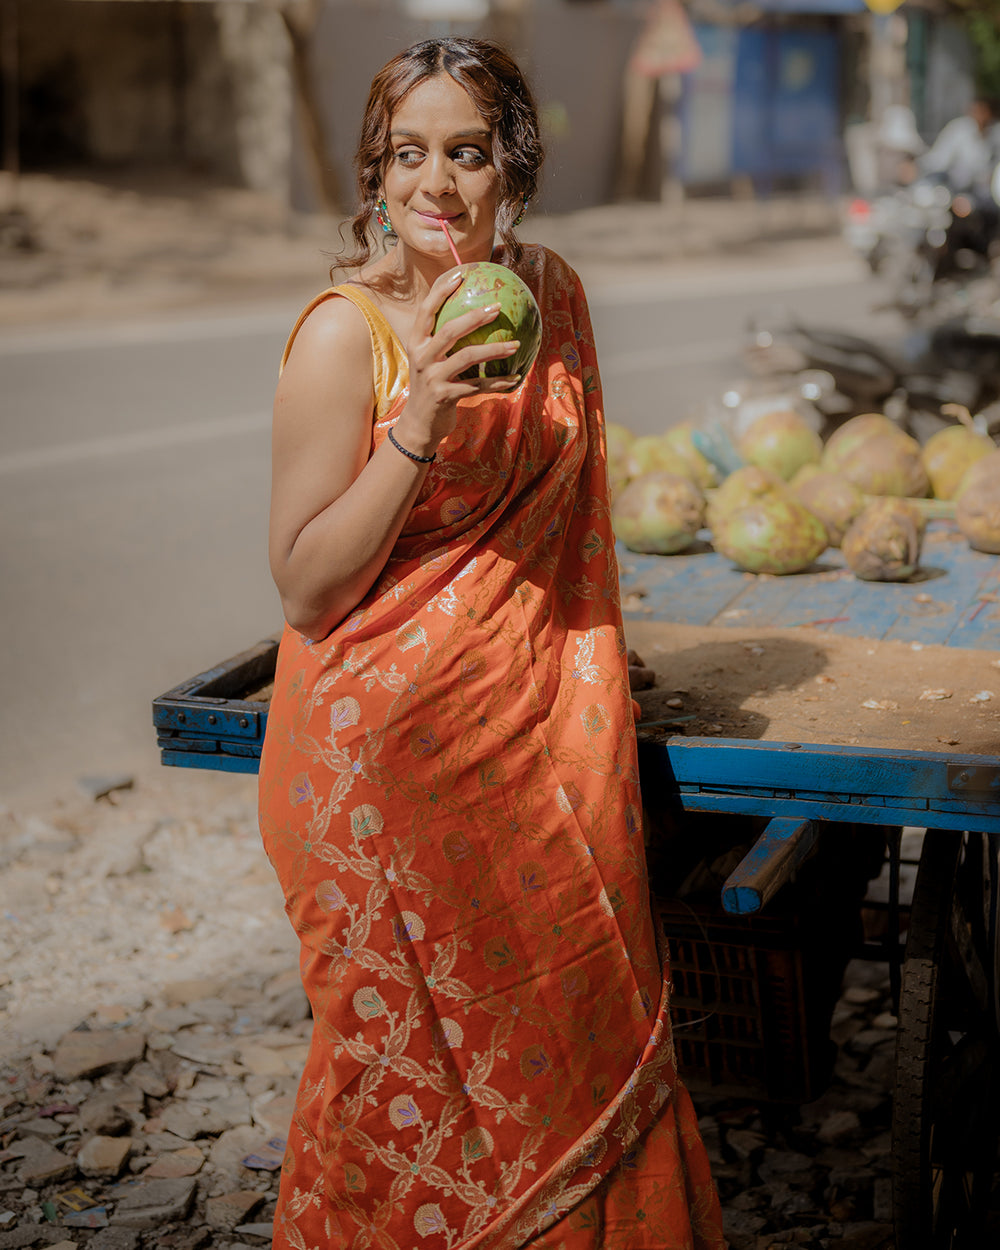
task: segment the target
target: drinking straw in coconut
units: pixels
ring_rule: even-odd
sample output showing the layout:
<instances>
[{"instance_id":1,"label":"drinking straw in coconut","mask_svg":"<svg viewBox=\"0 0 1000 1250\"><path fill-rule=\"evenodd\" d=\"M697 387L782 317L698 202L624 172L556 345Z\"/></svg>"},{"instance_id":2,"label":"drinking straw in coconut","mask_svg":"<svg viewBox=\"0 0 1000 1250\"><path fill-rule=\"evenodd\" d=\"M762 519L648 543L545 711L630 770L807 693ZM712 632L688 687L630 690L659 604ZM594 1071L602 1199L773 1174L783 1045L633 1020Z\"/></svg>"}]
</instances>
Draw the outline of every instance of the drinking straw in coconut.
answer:
<instances>
[{"instance_id":1,"label":"drinking straw in coconut","mask_svg":"<svg viewBox=\"0 0 1000 1250\"><path fill-rule=\"evenodd\" d=\"M451 236L446 223L443 219L439 219L439 224L446 237L446 240L457 265L461 265L463 263Z\"/></svg>"}]
</instances>

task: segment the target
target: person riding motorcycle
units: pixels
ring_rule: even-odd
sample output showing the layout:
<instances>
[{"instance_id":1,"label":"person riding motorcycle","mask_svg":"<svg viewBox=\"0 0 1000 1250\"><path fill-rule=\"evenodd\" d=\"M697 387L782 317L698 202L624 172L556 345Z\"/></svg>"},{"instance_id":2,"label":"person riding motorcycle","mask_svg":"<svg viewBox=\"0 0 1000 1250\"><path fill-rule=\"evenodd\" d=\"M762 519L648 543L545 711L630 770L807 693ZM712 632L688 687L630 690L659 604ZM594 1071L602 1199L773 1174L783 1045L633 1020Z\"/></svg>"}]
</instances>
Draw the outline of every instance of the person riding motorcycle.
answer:
<instances>
[{"instance_id":1,"label":"person riding motorcycle","mask_svg":"<svg viewBox=\"0 0 1000 1250\"><path fill-rule=\"evenodd\" d=\"M942 182L952 193L952 223L947 251L950 256L956 256L963 249L985 258L990 256L1000 228L1000 210L991 192L991 180L1000 160L1000 126L993 101L978 97L970 103L965 113L945 125L930 148L915 160L918 176Z\"/></svg>"},{"instance_id":2,"label":"person riding motorcycle","mask_svg":"<svg viewBox=\"0 0 1000 1250\"><path fill-rule=\"evenodd\" d=\"M945 125L929 149L915 160L918 175L937 177L956 193L988 194L990 178L1000 157L1000 136L994 104L985 98L978 97L970 103L966 112Z\"/></svg>"}]
</instances>

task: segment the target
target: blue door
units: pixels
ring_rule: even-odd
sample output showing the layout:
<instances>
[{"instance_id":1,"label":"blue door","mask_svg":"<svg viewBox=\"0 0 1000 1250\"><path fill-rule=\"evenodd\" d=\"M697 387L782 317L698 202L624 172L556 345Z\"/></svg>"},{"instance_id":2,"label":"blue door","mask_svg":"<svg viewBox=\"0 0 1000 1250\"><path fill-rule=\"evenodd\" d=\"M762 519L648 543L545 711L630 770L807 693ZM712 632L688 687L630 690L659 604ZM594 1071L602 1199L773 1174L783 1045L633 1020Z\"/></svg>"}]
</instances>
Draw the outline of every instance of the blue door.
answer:
<instances>
[{"instance_id":1,"label":"blue door","mask_svg":"<svg viewBox=\"0 0 1000 1250\"><path fill-rule=\"evenodd\" d=\"M732 173L749 175L762 193L767 193L776 178L819 174L830 191L837 187L840 168L839 47L835 31L744 29L739 34L733 83L732 148Z\"/></svg>"}]
</instances>

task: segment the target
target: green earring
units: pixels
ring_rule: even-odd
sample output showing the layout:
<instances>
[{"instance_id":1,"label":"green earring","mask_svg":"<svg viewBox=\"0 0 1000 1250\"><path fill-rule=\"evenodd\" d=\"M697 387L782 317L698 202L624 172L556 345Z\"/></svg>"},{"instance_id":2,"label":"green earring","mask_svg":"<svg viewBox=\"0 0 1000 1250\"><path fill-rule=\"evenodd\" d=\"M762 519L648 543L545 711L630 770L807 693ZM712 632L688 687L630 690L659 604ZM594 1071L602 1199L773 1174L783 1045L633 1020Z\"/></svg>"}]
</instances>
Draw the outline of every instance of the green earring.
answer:
<instances>
[{"instance_id":1,"label":"green earring","mask_svg":"<svg viewBox=\"0 0 1000 1250\"><path fill-rule=\"evenodd\" d=\"M512 224L514 228L523 221L527 208L529 200L529 196L524 196L521 209L518 215Z\"/></svg>"},{"instance_id":2,"label":"green earring","mask_svg":"<svg viewBox=\"0 0 1000 1250\"><path fill-rule=\"evenodd\" d=\"M385 200L383 197L376 206L375 211L375 216L378 224L386 235L394 233L392 225L389 217L388 208Z\"/></svg>"}]
</instances>

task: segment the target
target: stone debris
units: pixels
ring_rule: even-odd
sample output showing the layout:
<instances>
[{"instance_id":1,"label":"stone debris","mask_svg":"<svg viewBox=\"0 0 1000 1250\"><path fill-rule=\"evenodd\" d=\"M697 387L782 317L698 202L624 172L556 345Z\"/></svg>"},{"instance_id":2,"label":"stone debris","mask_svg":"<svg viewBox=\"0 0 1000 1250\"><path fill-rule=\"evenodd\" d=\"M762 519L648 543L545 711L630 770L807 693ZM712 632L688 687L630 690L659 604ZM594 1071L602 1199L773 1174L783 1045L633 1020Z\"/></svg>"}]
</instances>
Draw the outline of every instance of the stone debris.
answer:
<instances>
[{"instance_id":1,"label":"stone debris","mask_svg":"<svg viewBox=\"0 0 1000 1250\"><path fill-rule=\"evenodd\" d=\"M119 1029L97 1029L95 1011L46 1051L29 1047L7 1070L0 1094L0 1129L8 1160L1 1168L0 1247L46 1246L72 1235L75 1245L98 1250L191 1250L266 1247L271 1240L281 1158L310 1033L309 1019L278 1027L271 1022L275 1002L291 990L286 977L241 977L235 983L204 982L165 992L148 986L149 1005L130 1014ZM856 1039L894 1024L886 967L853 963L834 1015L842 1042L830 1087L809 1104L791 1107L720 1097L692 1082L701 1129L723 1203L730 1250L768 1250L783 1247L891 1250L889 1067L880 1066L882 1043L858 1045ZM56 1130L53 1138L39 1136L40 1125Z\"/></svg>"},{"instance_id":2,"label":"stone debris","mask_svg":"<svg viewBox=\"0 0 1000 1250\"><path fill-rule=\"evenodd\" d=\"M253 1215L263 1204L263 1196L253 1191L238 1191L209 1198L206 1203L205 1216L207 1224L218 1229L233 1229Z\"/></svg>"},{"instance_id":3,"label":"stone debris","mask_svg":"<svg viewBox=\"0 0 1000 1250\"><path fill-rule=\"evenodd\" d=\"M77 1165L81 1174L86 1177L107 1179L117 1177L133 1149L133 1140L128 1137L98 1136L90 1137L81 1148L77 1155Z\"/></svg>"},{"instance_id":4,"label":"stone debris","mask_svg":"<svg viewBox=\"0 0 1000 1250\"><path fill-rule=\"evenodd\" d=\"M189 1146L176 1151L169 1152L159 1156L153 1164L146 1169L143 1176L156 1178L176 1178L196 1175L204 1167L205 1157L201 1149L196 1146Z\"/></svg>"},{"instance_id":5,"label":"stone debris","mask_svg":"<svg viewBox=\"0 0 1000 1250\"><path fill-rule=\"evenodd\" d=\"M164 1225L184 1219L188 1213L194 1200L196 1183L192 1177L132 1181L111 1191L117 1199L113 1223L138 1228L160 1228Z\"/></svg>"},{"instance_id":6,"label":"stone debris","mask_svg":"<svg viewBox=\"0 0 1000 1250\"><path fill-rule=\"evenodd\" d=\"M79 1110L79 1126L95 1134L110 1137L116 1137L130 1132L133 1121L131 1116L122 1104L133 1102L132 1091L127 1090L103 1091L83 1104Z\"/></svg>"},{"instance_id":7,"label":"stone debris","mask_svg":"<svg viewBox=\"0 0 1000 1250\"><path fill-rule=\"evenodd\" d=\"M82 1078L91 1078L112 1072L125 1071L143 1057L146 1039L144 1034L128 1030L87 1030L73 1031L62 1038L52 1059L54 1077L61 1082L71 1083Z\"/></svg>"},{"instance_id":8,"label":"stone debris","mask_svg":"<svg viewBox=\"0 0 1000 1250\"><path fill-rule=\"evenodd\" d=\"M188 812L176 797L154 810L140 787L78 811L17 822L9 845L0 840L0 890L14 936L0 942L0 1250L68 1244L88 1250L266 1250L271 1240L282 1156L312 1029L308 1003L298 981L296 946L255 834L252 790L205 783ZM783 1105L730 1097L691 1082L702 1134L721 1196L730 1250L769 1250L789 1246L813 1250L891 1250L891 1087L896 1023L885 964L850 963L830 1029L838 1051L829 1087L807 1105ZM157 918L176 906L195 921L194 930L167 934ZM55 863L72 890L48 893ZM999 1200L989 1235L985 1244L1000 1244Z\"/></svg>"},{"instance_id":9,"label":"stone debris","mask_svg":"<svg viewBox=\"0 0 1000 1250\"><path fill-rule=\"evenodd\" d=\"M99 1233L87 1243L89 1250L136 1250L139 1245L139 1234L131 1230L109 1227Z\"/></svg>"},{"instance_id":10,"label":"stone debris","mask_svg":"<svg viewBox=\"0 0 1000 1250\"><path fill-rule=\"evenodd\" d=\"M18 1179L27 1187L50 1185L74 1177L77 1170L76 1161L55 1148L39 1143L29 1137L24 1139L25 1150L21 1164L17 1171Z\"/></svg>"}]
</instances>

